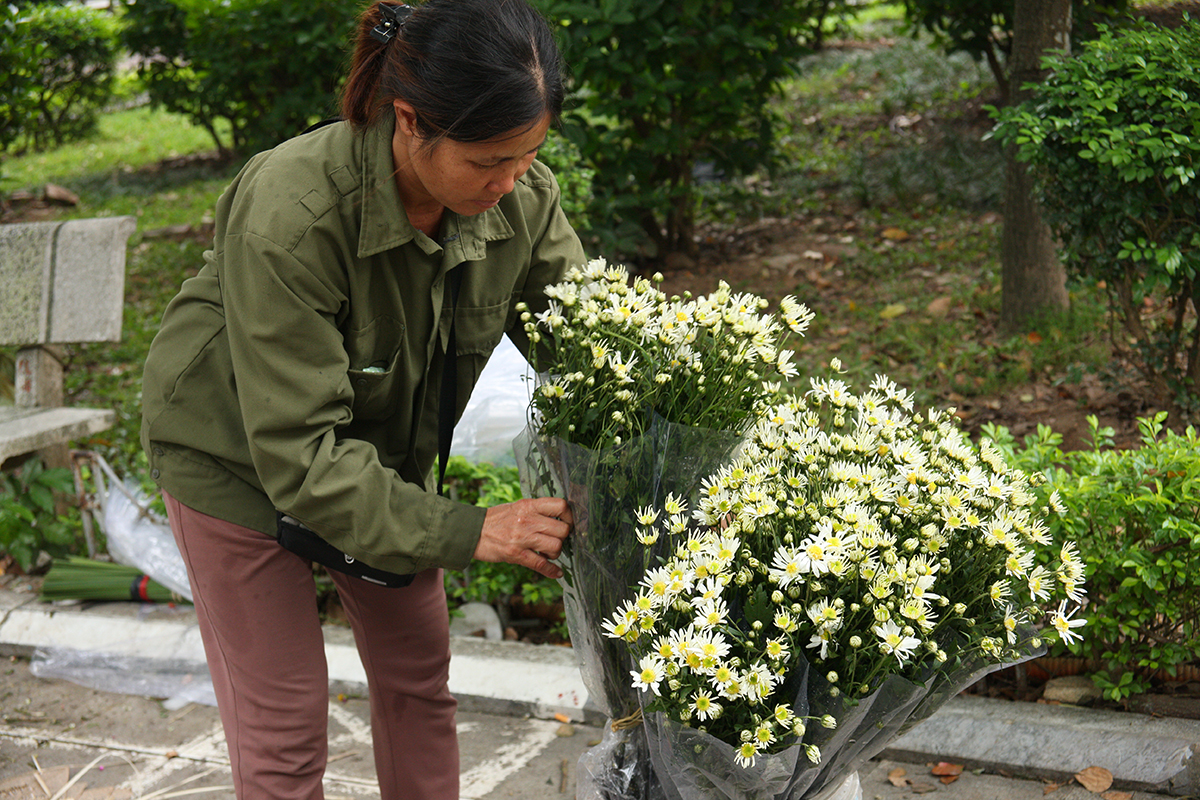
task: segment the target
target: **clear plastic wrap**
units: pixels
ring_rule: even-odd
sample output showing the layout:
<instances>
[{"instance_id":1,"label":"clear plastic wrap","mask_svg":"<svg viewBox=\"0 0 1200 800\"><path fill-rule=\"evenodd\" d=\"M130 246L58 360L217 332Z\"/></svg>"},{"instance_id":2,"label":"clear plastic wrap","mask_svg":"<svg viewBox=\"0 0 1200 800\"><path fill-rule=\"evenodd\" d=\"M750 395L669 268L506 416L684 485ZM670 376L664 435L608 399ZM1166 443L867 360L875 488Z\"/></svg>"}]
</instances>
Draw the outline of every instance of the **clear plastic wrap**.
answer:
<instances>
[{"instance_id":1,"label":"clear plastic wrap","mask_svg":"<svg viewBox=\"0 0 1200 800\"><path fill-rule=\"evenodd\" d=\"M207 665L179 659L148 658L137 655L58 648L38 648L33 655L30 666L32 674L40 678L64 680L101 691L163 699L165 708L174 709L193 703L216 706L216 698Z\"/></svg>"},{"instance_id":2,"label":"clear plastic wrap","mask_svg":"<svg viewBox=\"0 0 1200 800\"><path fill-rule=\"evenodd\" d=\"M530 395L531 371L521 352L505 337L491 355L454 430L451 452L464 457L473 462L484 462L511 467L513 460L511 443L526 425Z\"/></svg>"},{"instance_id":3,"label":"clear plastic wrap","mask_svg":"<svg viewBox=\"0 0 1200 800\"><path fill-rule=\"evenodd\" d=\"M791 680L798 685L795 702L798 714L831 715L838 721L835 729L811 725L802 742L773 755L760 755L752 767L737 765L733 746L668 718L660 712L646 715L644 722L649 756L668 800L831 800L843 797L844 788L863 766L903 733L929 717L957 693L1001 665L993 663L962 664L950 670L938 671L922 683L892 675L870 694L851 702L832 692L823 677L810 672L804 663ZM806 756L804 745L816 745L822 754L820 764L812 764Z\"/></svg>"},{"instance_id":4,"label":"clear plastic wrap","mask_svg":"<svg viewBox=\"0 0 1200 800\"><path fill-rule=\"evenodd\" d=\"M593 702L611 718L618 719L639 710L638 693L630 686L625 645L602 635L601 624L612 610L631 598L645 568L667 553L668 542L648 547L637 540L634 528L637 508L662 503L668 494L686 498L696 496L702 480L732 455L741 440L738 435L679 425L655 418L648 433L614 447L594 451L558 439L545 440L529 427L513 442L525 496L563 496L570 502L575 525L559 563L566 573L562 583L566 616L573 647Z\"/></svg>"}]
</instances>

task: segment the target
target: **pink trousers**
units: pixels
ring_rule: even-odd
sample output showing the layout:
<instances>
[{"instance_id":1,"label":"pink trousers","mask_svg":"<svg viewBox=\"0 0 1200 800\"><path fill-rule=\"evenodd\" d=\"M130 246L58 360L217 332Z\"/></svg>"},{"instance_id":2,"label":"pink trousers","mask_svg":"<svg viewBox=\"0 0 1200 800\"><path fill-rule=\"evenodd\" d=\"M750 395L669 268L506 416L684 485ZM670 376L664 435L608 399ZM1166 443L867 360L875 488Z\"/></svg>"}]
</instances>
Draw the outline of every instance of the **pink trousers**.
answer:
<instances>
[{"instance_id":1,"label":"pink trousers","mask_svg":"<svg viewBox=\"0 0 1200 800\"><path fill-rule=\"evenodd\" d=\"M327 755L329 683L311 563L280 547L273 537L202 514L165 496L171 527L187 566L202 637L230 755L238 800L321 800ZM440 568L421 572L407 588L391 589L332 572L367 675L375 761L382 800L459 800L459 756L455 720L456 702L448 690L449 650L448 613Z\"/></svg>"}]
</instances>

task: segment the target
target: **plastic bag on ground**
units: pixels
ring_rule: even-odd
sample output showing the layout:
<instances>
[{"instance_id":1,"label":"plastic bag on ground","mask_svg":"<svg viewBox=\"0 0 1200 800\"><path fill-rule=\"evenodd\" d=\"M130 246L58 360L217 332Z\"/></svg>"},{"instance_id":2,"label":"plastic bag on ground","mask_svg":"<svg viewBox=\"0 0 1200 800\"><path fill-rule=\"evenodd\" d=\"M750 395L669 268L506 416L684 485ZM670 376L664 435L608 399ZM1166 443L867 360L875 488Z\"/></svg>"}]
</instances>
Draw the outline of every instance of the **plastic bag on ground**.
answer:
<instances>
[{"instance_id":1,"label":"plastic bag on ground","mask_svg":"<svg viewBox=\"0 0 1200 800\"><path fill-rule=\"evenodd\" d=\"M109 484L103 507L103 527L107 540L109 553L115 561L138 569L171 591L191 601L192 595L185 565L168 524L145 510L150 500L136 483L126 480L122 487L114 480Z\"/></svg>"},{"instance_id":2,"label":"plastic bag on ground","mask_svg":"<svg viewBox=\"0 0 1200 800\"><path fill-rule=\"evenodd\" d=\"M31 673L38 678L63 680L100 691L164 699L164 706L169 710L181 708L189 703L216 706L216 698L207 665L178 659L154 659L133 655L59 648L40 648L34 651L30 666Z\"/></svg>"}]
</instances>

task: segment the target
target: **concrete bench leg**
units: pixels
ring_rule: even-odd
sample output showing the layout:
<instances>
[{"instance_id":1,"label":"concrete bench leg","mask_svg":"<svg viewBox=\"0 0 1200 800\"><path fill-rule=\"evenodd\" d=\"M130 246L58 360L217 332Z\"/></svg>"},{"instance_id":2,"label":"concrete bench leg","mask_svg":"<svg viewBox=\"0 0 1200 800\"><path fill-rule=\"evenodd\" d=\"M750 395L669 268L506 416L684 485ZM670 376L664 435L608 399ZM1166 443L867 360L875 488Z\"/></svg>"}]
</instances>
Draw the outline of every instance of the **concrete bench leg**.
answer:
<instances>
[{"instance_id":1,"label":"concrete bench leg","mask_svg":"<svg viewBox=\"0 0 1200 800\"><path fill-rule=\"evenodd\" d=\"M55 408L63 405L63 368L60 350L50 344L19 349L16 356L15 366L14 405L19 408ZM70 468L71 464L67 444L52 445L38 452L47 467Z\"/></svg>"}]
</instances>

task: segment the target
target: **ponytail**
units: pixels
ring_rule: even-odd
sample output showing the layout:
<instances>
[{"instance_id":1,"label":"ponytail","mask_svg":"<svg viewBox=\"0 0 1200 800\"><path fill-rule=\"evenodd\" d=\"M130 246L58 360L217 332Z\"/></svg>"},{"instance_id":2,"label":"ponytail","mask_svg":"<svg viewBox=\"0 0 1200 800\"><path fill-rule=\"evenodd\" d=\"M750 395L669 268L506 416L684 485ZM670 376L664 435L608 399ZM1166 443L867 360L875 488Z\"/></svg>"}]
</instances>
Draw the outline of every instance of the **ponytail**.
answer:
<instances>
[{"instance_id":1,"label":"ponytail","mask_svg":"<svg viewBox=\"0 0 1200 800\"><path fill-rule=\"evenodd\" d=\"M380 87L387 59L387 43L382 43L371 35L371 31L382 22L383 17L379 9L379 3L373 3L360 14L350 70L342 91L340 101L341 116L358 129L366 128L376 117L380 107L376 100L380 93Z\"/></svg>"}]
</instances>

